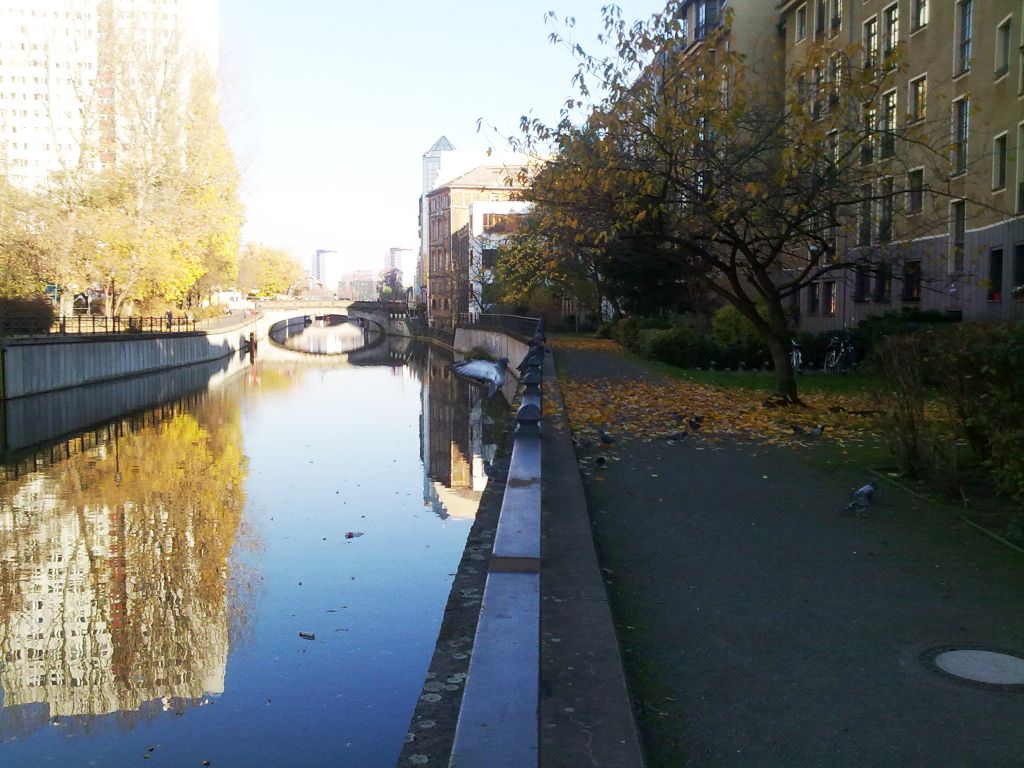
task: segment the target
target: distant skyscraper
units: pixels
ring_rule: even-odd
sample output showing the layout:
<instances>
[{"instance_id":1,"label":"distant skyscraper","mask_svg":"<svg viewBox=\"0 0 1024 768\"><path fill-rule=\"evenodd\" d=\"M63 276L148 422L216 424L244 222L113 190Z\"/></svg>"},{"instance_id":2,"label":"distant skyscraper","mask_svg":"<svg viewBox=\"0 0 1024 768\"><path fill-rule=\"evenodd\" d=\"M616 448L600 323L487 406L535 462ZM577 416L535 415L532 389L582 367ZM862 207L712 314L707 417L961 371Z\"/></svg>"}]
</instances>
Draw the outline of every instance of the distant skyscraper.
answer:
<instances>
[{"instance_id":1,"label":"distant skyscraper","mask_svg":"<svg viewBox=\"0 0 1024 768\"><path fill-rule=\"evenodd\" d=\"M323 288L332 292L337 292L342 275L340 255L335 250L319 249L314 254L311 265L311 271L314 278Z\"/></svg>"},{"instance_id":2,"label":"distant skyscraper","mask_svg":"<svg viewBox=\"0 0 1024 768\"><path fill-rule=\"evenodd\" d=\"M385 257L384 264L384 271L386 272L397 269L402 271L402 254L413 251L410 248L392 247Z\"/></svg>"},{"instance_id":3,"label":"distant skyscraper","mask_svg":"<svg viewBox=\"0 0 1024 768\"><path fill-rule=\"evenodd\" d=\"M177 34L183 50L196 51L216 68L219 31L219 4L210 0L183 0L158 4L153 0L8 0L0 6L0 169L13 184L24 188L45 187L51 173L78 165L84 151L102 144L117 122L117 102L109 63L110 45L104 48L103 41L130 30L145 40L170 44ZM89 164L97 169L114 160L112 154L101 151L88 158Z\"/></svg>"}]
</instances>

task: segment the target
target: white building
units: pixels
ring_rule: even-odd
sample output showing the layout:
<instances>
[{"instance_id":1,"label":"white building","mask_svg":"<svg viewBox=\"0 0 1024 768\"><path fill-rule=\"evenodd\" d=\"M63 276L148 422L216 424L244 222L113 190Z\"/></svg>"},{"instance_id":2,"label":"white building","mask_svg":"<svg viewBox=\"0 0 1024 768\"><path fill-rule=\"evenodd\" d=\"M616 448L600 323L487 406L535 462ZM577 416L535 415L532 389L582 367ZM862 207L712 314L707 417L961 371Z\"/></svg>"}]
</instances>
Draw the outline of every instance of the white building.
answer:
<instances>
[{"instance_id":1,"label":"white building","mask_svg":"<svg viewBox=\"0 0 1024 768\"><path fill-rule=\"evenodd\" d=\"M50 174L77 165L84 149L100 144L99 126L114 108L109 81L104 82L101 39L112 31L135 29L142 39L169 43L180 40L184 50L195 51L216 68L219 31L219 6L210 0L176 0L173 4L162 0L8 0L0 5L0 169L13 184L29 189L47 186ZM88 159L97 170L106 161L98 152Z\"/></svg>"},{"instance_id":2,"label":"white building","mask_svg":"<svg viewBox=\"0 0 1024 768\"><path fill-rule=\"evenodd\" d=\"M483 296L483 287L493 281L493 271L499 245L518 229L522 220L532 207L532 203L521 201L481 201L471 203L469 207L469 280L470 286L469 311L474 317L489 311Z\"/></svg>"}]
</instances>

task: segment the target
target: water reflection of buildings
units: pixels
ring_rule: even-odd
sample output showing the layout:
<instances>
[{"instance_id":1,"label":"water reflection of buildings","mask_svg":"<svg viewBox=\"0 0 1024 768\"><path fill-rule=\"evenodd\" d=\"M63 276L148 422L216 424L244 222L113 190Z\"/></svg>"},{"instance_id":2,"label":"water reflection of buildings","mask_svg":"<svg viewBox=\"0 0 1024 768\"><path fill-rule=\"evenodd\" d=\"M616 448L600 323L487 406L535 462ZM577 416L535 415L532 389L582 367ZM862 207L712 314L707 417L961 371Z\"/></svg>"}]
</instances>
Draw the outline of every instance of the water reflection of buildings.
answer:
<instances>
[{"instance_id":1,"label":"water reflection of buildings","mask_svg":"<svg viewBox=\"0 0 1024 768\"><path fill-rule=\"evenodd\" d=\"M212 398L198 405L192 397L190 402L161 407L117 421L29 457L0 465L0 740L23 735L57 717L71 720L122 712L121 723L159 708L182 711L222 692L229 644L228 557L241 517L244 462L239 446L238 419L222 399Z\"/></svg>"},{"instance_id":2,"label":"water reflection of buildings","mask_svg":"<svg viewBox=\"0 0 1024 768\"><path fill-rule=\"evenodd\" d=\"M448 368L452 360L450 355L446 355L431 347L425 355L422 391L421 431L421 459L424 465L424 500L439 517L474 518L487 480L486 468L494 459L500 423L486 401L486 390L457 377Z\"/></svg>"}]
</instances>

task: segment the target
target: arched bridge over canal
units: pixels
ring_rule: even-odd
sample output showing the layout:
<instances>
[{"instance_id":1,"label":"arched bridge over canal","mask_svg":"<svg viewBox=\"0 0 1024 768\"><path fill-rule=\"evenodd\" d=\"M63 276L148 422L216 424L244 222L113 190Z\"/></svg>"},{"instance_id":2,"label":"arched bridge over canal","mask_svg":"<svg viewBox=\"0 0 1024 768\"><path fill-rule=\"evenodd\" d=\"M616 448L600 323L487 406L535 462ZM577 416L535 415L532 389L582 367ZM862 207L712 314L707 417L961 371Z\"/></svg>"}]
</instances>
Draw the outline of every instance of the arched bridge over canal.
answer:
<instances>
[{"instance_id":1,"label":"arched bridge over canal","mask_svg":"<svg viewBox=\"0 0 1024 768\"><path fill-rule=\"evenodd\" d=\"M362 360L376 357L372 350L382 345L386 338L411 338L407 320L406 304L381 302L361 302L349 300L313 302L265 302L261 304L261 315L255 326L257 335L262 342L256 357L267 360L301 362L341 366L367 364ZM364 343L359 348L343 352L322 351L315 352L292 349L282 343L284 339L311 324L335 325L341 322L355 322L362 330Z\"/></svg>"}]
</instances>

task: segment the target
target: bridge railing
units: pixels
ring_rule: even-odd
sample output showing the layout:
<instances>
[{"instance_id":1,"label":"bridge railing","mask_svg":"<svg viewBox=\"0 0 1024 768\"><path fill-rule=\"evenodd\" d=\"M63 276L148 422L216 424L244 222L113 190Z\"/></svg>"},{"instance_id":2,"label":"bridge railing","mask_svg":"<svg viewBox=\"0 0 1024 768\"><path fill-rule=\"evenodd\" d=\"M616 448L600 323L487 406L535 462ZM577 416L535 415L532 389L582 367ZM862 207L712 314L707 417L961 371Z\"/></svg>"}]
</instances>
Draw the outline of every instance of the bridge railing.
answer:
<instances>
[{"instance_id":1,"label":"bridge railing","mask_svg":"<svg viewBox=\"0 0 1024 768\"><path fill-rule=\"evenodd\" d=\"M533 338L540 326L540 318L507 314L482 314L464 313L459 315L458 322L461 327L476 328L501 331L527 339Z\"/></svg>"}]
</instances>

